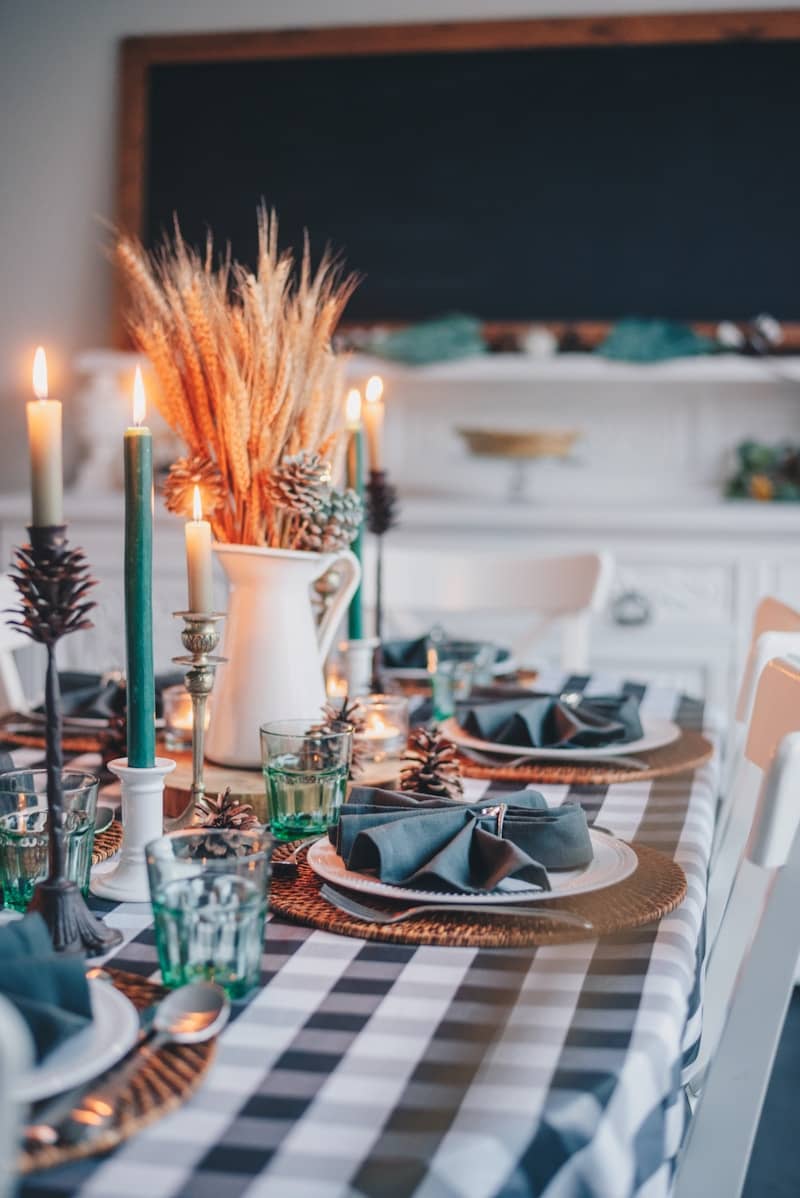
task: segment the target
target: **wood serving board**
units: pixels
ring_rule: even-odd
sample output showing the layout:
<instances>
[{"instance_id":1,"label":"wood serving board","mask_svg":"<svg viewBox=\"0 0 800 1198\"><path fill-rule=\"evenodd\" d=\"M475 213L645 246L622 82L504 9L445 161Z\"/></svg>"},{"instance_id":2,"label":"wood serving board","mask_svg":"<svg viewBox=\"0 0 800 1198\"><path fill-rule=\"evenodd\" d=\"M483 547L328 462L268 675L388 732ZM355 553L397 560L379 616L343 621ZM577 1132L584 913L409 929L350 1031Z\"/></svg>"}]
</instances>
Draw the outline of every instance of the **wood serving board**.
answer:
<instances>
[{"instance_id":1,"label":"wood serving board","mask_svg":"<svg viewBox=\"0 0 800 1198\"><path fill-rule=\"evenodd\" d=\"M205 786L208 794L215 795L230 788L233 797L251 805L260 822L265 823L269 821L264 777L261 770L244 770L216 765L207 761L204 767ZM166 754L176 761L176 769L165 779L164 802L164 815L169 818L176 818L184 811L189 801L192 777L191 754L165 750ZM358 780L358 785L393 787L398 784L397 777L387 777L385 763L365 768Z\"/></svg>"}]
</instances>

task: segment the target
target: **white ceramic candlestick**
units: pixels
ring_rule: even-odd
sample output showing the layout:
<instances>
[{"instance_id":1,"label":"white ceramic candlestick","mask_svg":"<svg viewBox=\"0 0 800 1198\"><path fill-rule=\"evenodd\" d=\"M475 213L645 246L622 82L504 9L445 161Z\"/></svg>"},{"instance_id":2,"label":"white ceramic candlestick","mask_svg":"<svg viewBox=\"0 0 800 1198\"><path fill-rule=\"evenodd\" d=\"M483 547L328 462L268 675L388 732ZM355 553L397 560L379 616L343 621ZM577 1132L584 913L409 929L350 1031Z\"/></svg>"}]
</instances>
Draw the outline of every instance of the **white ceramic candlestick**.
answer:
<instances>
[{"instance_id":1,"label":"white ceramic candlestick","mask_svg":"<svg viewBox=\"0 0 800 1198\"><path fill-rule=\"evenodd\" d=\"M163 834L163 793L165 776L175 768L175 762L165 758L157 758L152 768L129 768L126 757L109 762L108 768L121 780L121 792L123 837L119 862L113 872L91 879L91 892L97 896L118 901L149 902L150 896L144 851L146 845Z\"/></svg>"}]
</instances>

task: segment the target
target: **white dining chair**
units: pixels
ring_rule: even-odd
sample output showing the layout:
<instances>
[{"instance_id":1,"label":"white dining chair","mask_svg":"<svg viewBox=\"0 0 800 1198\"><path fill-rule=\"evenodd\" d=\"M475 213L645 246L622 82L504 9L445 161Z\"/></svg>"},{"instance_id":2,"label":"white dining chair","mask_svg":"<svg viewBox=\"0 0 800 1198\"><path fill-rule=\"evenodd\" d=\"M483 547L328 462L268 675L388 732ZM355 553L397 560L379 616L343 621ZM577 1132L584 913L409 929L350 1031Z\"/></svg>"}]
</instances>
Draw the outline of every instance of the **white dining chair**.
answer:
<instances>
[{"instance_id":1,"label":"white dining chair","mask_svg":"<svg viewBox=\"0 0 800 1198\"><path fill-rule=\"evenodd\" d=\"M440 620L450 632L455 616L469 614L486 620L481 627L491 628L493 617L516 615L520 618L520 632L512 637L511 651L518 664L529 664L531 647L555 626L560 634L560 665L566 672L583 673L589 670L590 618L606 604L613 571L613 559L606 553L588 553L545 558L454 549L444 552L438 549L386 544L384 565L384 592L387 597L385 617L417 615ZM368 549L364 578L366 604L374 603L373 576ZM417 635L427 629L418 622L415 630Z\"/></svg>"},{"instance_id":2,"label":"white dining chair","mask_svg":"<svg viewBox=\"0 0 800 1198\"><path fill-rule=\"evenodd\" d=\"M29 639L8 623L8 609L19 603L19 596L11 579L6 575L0 575L0 716L8 711L26 711L28 707L18 667L15 658L15 651L31 646Z\"/></svg>"},{"instance_id":3,"label":"white dining chair","mask_svg":"<svg viewBox=\"0 0 800 1198\"><path fill-rule=\"evenodd\" d=\"M729 745L727 767L720 800L710 866L707 914L707 934L710 944L716 936L724 907L731 890L737 867L750 832L762 775L744 751L759 681L765 666L772 659L794 655L800 657L800 612L772 597L765 597L758 605L754 618L750 647L739 690L734 723Z\"/></svg>"},{"instance_id":4,"label":"white dining chair","mask_svg":"<svg viewBox=\"0 0 800 1198\"><path fill-rule=\"evenodd\" d=\"M708 964L704 1002L701 1073L692 1088L698 1095L676 1171L673 1198L706 1198L710 1195L740 1198L774 1060L794 984L795 963L800 952L800 920L796 917L800 890L800 734L796 712L800 707L800 661L770 660L761 673L745 753L763 775L753 826Z\"/></svg>"}]
</instances>

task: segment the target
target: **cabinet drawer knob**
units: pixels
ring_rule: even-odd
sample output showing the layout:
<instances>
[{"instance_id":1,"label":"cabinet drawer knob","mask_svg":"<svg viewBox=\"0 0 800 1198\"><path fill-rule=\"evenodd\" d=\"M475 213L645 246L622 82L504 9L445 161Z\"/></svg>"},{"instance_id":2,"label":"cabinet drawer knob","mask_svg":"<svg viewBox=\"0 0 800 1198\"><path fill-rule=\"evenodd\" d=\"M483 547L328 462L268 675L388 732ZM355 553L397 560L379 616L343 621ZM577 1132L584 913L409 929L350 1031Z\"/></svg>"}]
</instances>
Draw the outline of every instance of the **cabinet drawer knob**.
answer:
<instances>
[{"instance_id":1,"label":"cabinet drawer knob","mask_svg":"<svg viewBox=\"0 0 800 1198\"><path fill-rule=\"evenodd\" d=\"M621 592L613 599L611 605L611 614L615 623L622 626L640 626L649 623L652 618L652 605L650 601L642 592L632 589Z\"/></svg>"}]
</instances>

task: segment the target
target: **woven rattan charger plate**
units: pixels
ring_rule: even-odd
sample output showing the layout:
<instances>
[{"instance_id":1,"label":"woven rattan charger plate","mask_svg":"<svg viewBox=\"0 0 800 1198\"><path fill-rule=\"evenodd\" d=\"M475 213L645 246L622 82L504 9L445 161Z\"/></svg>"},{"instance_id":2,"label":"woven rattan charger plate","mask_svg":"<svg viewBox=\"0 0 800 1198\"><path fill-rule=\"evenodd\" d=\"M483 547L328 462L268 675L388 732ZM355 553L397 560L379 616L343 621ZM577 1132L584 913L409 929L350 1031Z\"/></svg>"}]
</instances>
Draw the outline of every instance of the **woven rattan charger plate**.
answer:
<instances>
[{"instance_id":1,"label":"woven rattan charger plate","mask_svg":"<svg viewBox=\"0 0 800 1198\"><path fill-rule=\"evenodd\" d=\"M21 1155L17 1163L21 1173L30 1173L83 1158L108 1152L143 1128L182 1104L196 1089L212 1061L215 1051L215 1039L207 1042L193 1045L168 1044L142 1061L142 1066L123 1089L115 1122L93 1141L75 1145L42 1146ZM155 1003L167 992L165 988L136 975L109 968L114 984L140 1010Z\"/></svg>"},{"instance_id":2,"label":"woven rattan charger plate","mask_svg":"<svg viewBox=\"0 0 800 1198\"><path fill-rule=\"evenodd\" d=\"M480 913L463 914L439 912L392 925L371 924L355 919L330 905L320 895L321 881L307 863L304 849L298 855L298 875L292 880L272 880L270 906L273 913L293 922L343 935L402 944L495 948L524 947L566 943L644 926L661 918L679 905L686 894L686 878L680 866L664 854L640 844L632 844L640 862L634 874L619 884L583 895L558 899L552 906L580 914L593 923L592 932L563 927L550 921ZM399 906L370 896L369 903L389 912ZM297 842L274 849L277 861L297 847Z\"/></svg>"},{"instance_id":3,"label":"woven rattan charger plate","mask_svg":"<svg viewBox=\"0 0 800 1198\"><path fill-rule=\"evenodd\" d=\"M693 771L709 760L713 754L713 745L700 733L693 730L683 730L680 737L669 745L637 755L648 766L644 771L606 764L599 758L593 761L574 762L532 761L528 764L515 766L481 765L460 754L459 759L464 776L479 779L545 783L610 785L622 782L637 782L648 781ZM620 746L620 753L624 755L624 746Z\"/></svg>"},{"instance_id":4,"label":"woven rattan charger plate","mask_svg":"<svg viewBox=\"0 0 800 1198\"><path fill-rule=\"evenodd\" d=\"M93 844L92 857L92 865L96 865L107 860L121 847L123 831L120 821L114 820L107 828L95 835Z\"/></svg>"}]
</instances>

